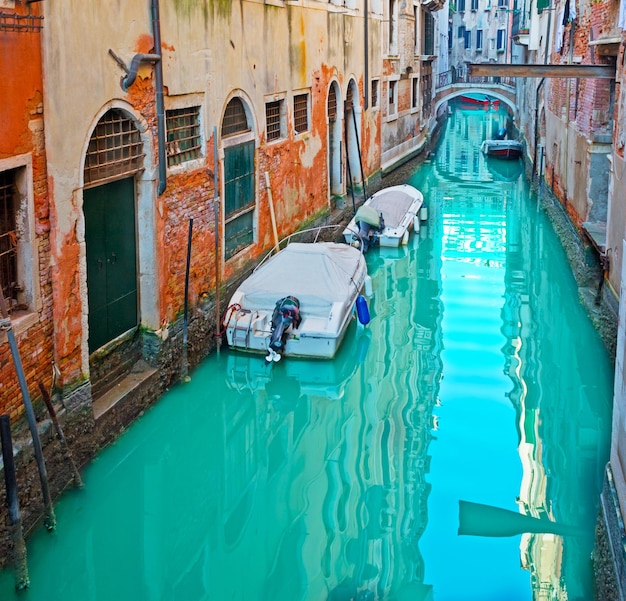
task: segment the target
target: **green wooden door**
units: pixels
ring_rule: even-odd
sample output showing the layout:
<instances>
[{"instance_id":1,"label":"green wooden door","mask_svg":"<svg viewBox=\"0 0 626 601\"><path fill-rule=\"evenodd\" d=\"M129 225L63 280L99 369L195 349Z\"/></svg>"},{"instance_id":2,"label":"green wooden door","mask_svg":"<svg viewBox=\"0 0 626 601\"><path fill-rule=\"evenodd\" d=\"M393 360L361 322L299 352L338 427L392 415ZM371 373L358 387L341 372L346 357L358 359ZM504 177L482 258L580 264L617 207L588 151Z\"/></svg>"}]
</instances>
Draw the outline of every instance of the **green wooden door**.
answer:
<instances>
[{"instance_id":1,"label":"green wooden door","mask_svg":"<svg viewBox=\"0 0 626 601\"><path fill-rule=\"evenodd\" d=\"M229 258L241 249L253 243L253 213L255 205L254 152L254 140L242 144L225 149L224 156L224 177L225 199L224 205L225 217L224 245L225 251L225 258Z\"/></svg>"},{"instance_id":2,"label":"green wooden door","mask_svg":"<svg viewBox=\"0 0 626 601\"><path fill-rule=\"evenodd\" d=\"M135 216L134 178L127 178L84 191L84 205L89 315L89 351L92 352L138 324L138 311Z\"/></svg>"}]
</instances>

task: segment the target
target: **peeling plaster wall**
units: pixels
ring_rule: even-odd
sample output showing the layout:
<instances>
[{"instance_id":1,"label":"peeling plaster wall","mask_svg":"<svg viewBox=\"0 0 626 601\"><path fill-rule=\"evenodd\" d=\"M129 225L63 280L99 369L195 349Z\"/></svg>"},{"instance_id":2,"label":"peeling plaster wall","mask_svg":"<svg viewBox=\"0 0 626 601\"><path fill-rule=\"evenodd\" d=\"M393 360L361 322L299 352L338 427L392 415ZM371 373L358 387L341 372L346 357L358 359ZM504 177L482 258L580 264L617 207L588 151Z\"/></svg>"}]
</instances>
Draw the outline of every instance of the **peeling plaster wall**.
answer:
<instances>
[{"instance_id":1,"label":"peeling plaster wall","mask_svg":"<svg viewBox=\"0 0 626 601\"><path fill-rule=\"evenodd\" d=\"M10 317L31 399L35 400L41 397L38 381L50 388L55 353L52 335L52 285L49 268L50 248L50 221L44 136L44 118L41 49L41 34L35 27L42 22L36 19L41 13L40 5L25 6L20 3L10 2L2 5L5 12L22 16L29 14L35 17L34 28L26 27L19 31L3 31L0 35L0 71L3 76L0 81L0 171L11 173L11 181L16 185L19 205L16 209L16 229L18 282L24 289L18 296L18 300L26 305L27 309L14 312ZM13 422L24 413L23 399L6 335L3 331L0 335L0 414L8 414Z\"/></svg>"},{"instance_id":2,"label":"peeling plaster wall","mask_svg":"<svg viewBox=\"0 0 626 601\"><path fill-rule=\"evenodd\" d=\"M277 6L255 0L213 4L197 1L160 0L160 13L165 110L182 106L201 106L203 158L168 170L166 192L157 199L157 127L155 109L154 70L152 65L142 65L137 80L126 93L119 86L124 72L109 54L110 49L128 65L136 53L153 53L150 0L114 0L107 2L67 0L62 3L41 3L45 14L44 46L46 142L49 148L52 234L51 261L55 284L54 301L55 340L64 387L90 377L87 347L87 302L82 180L83 162L89 138L100 117L111 107L124 108L140 129L146 153L145 171L137 178L139 278L142 326L152 329L180 318L183 302L188 220L194 218L190 295L192 307L215 289L214 197L223 195L220 163L218 191L214 190L213 131L217 128L218 159L223 160L221 121L227 103L236 94L248 105L256 148L255 159L256 210L254 243L226 262L219 258L222 278L229 278L273 245L265 173L269 173L280 238L329 208L327 95L332 81L338 82L342 105L351 78L357 83L360 105L369 83L364 81L364 29L361 6L353 10L331 4L289 4ZM366 176L381 168L381 108L357 112L360 143ZM287 136L270 144L265 141L265 103L277 96L285 100ZM369 32L369 77L382 79L381 16L372 15ZM310 92L310 130L296 136L293 131L293 94ZM401 144L415 134L415 116L401 127L401 135L387 145ZM378 91L382 105L382 84Z\"/></svg>"}]
</instances>

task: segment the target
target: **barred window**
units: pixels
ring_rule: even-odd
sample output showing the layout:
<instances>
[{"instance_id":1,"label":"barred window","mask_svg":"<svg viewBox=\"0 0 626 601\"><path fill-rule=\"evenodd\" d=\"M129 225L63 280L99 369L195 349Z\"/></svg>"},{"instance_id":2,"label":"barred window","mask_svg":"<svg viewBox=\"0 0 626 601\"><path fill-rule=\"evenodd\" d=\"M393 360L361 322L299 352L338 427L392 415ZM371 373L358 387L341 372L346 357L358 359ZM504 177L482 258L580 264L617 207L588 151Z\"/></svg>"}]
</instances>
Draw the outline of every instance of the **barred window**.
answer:
<instances>
[{"instance_id":1,"label":"barred window","mask_svg":"<svg viewBox=\"0 0 626 601\"><path fill-rule=\"evenodd\" d=\"M283 106L283 100L276 100L278 101L266 102L266 134L268 142L280 139L284 137L281 125L282 121L281 117L283 112L282 108Z\"/></svg>"},{"instance_id":2,"label":"barred window","mask_svg":"<svg viewBox=\"0 0 626 601\"><path fill-rule=\"evenodd\" d=\"M226 108L222 124L221 133L223 137L226 137L250 131L244 106L242 101L239 97L234 97L229 102Z\"/></svg>"},{"instance_id":3,"label":"barred window","mask_svg":"<svg viewBox=\"0 0 626 601\"><path fill-rule=\"evenodd\" d=\"M16 184L16 169L0 172L0 283L8 312L17 307L17 294L21 289L18 282L17 259L16 209L19 205L18 191Z\"/></svg>"},{"instance_id":4,"label":"barred window","mask_svg":"<svg viewBox=\"0 0 626 601\"><path fill-rule=\"evenodd\" d=\"M299 94L294 96L294 128L296 133L302 133L309 130L308 117L308 94Z\"/></svg>"},{"instance_id":5,"label":"barred window","mask_svg":"<svg viewBox=\"0 0 626 601\"><path fill-rule=\"evenodd\" d=\"M166 115L167 141L167 156L168 166L176 165L201 157L200 114L200 107L196 106L180 109L167 110Z\"/></svg>"},{"instance_id":6,"label":"barred window","mask_svg":"<svg viewBox=\"0 0 626 601\"><path fill-rule=\"evenodd\" d=\"M133 122L126 113L119 109L110 109L99 121L91 136L84 165L84 179L85 187L101 184L133 175L143 169L143 147L140 134Z\"/></svg>"},{"instance_id":7,"label":"barred window","mask_svg":"<svg viewBox=\"0 0 626 601\"><path fill-rule=\"evenodd\" d=\"M335 85L332 85L329 92L328 103L327 107L328 115L328 119L330 123L334 123L337 119L337 100L336 89Z\"/></svg>"}]
</instances>

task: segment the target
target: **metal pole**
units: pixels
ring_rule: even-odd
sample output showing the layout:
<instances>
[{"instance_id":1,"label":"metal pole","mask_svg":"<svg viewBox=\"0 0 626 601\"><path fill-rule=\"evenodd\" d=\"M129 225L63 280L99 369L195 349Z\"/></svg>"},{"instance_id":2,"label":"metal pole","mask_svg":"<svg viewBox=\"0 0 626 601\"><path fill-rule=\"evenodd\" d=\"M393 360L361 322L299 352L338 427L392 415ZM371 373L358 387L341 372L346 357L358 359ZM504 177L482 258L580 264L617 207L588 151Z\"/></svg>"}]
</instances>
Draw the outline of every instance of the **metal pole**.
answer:
<instances>
[{"instance_id":1,"label":"metal pole","mask_svg":"<svg viewBox=\"0 0 626 601\"><path fill-rule=\"evenodd\" d=\"M356 117L354 107L352 107L353 125L354 123L355 136L357 147L359 162L362 178L363 193L364 197L364 201L367 200L366 186L365 182L365 178L362 161L360 145L357 127Z\"/></svg>"},{"instance_id":2,"label":"metal pole","mask_svg":"<svg viewBox=\"0 0 626 601\"><path fill-rule=\"evenodd\" d=\"M182 370L181 379L186 382L191 381L188 372L187 348L188 334L188 296L189 284L190 264L191 254L192 238L193 218L189 218L189 222L188 237L187 254L185 280L184 299L183 341Z\"/></svg>"},{"instance_id":3,"label":"metal pole","mask_svg":"<svg viewBox=\"0 0 626 601\"><path fill-rule=\"evenodd\" d=\"M218 159L217 128L215 125L213 129L214 151L214 219L215 241L215 277L216 299L216 315L215 336L218 353L221 346L221 336L220 283L220 262L219 229L220 203L218 191L218 168L219 164Z\"/></svg>"},{"instance_id":4,"label":"metal pole","mask_svg":"<svg viewBox=\"0 0 626 601\"><path fill-rule=\"evenodd\" d=\"M51 400L50 395L42 382L37 382L42 395L43 399L51 418L58 437L64 449L66 458L69 464L73 474L74 484L81 489L84 485L78 469L74 461L63 432L58 420L57 415Z\"/></svg>"},{"instance_id":5,"label":"metal pole","mask_svg":"<svg viewBox=\"0 0 626 601\"><path fill-rule=\"evenodd\" d=\"M0 439L2 447L2 455L4 470L12 543L13 545L12 556L15 573L15 587L19 590L27 588L29 584L26 547L23 535L23 531L20 513L16 474L13 456L13 450L10 426L10 419L8 415L1 415L0 420Z\"/></svg>"},{"instance_id":6,"label":"metal pole","mask_svg":"<svg viewBox=\"0 0 626 601\"><path fill-rule=\"evenodd\" d=\"M7 311L3 292L0 286L0 310L2 317L0 324L0 329L5 330L9 344L22 395L33 444L33 448L37 463L41 485L44 504L44 525L49 530L53 530L56 525L56 520L49 491L46 468L34 413L16 340L12 327L12 323Z\"/></svg>"},{"instance_id":7,"label":"metal pole","mask_svg":"<svg viewBox=\"0 0 626 601\"><path fill-rule=\"evenodd\" d=\"M351 171L349 154L348 147L348 126L346 116L347 103L344 103L344 135L345 139L346 159L346 163L350 185L350 190L352 199L353 209L354 214L356 214L356 207L354 195L353 182Z\"/></svg>"}]
</instances>

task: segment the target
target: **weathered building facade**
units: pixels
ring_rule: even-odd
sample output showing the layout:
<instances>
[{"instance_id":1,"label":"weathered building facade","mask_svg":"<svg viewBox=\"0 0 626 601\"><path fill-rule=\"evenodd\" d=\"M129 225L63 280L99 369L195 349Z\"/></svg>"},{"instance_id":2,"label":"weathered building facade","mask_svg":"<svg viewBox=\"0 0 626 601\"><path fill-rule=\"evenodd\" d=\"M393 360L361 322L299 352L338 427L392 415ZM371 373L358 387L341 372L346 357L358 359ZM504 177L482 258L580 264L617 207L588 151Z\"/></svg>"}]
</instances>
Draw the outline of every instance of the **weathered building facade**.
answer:
<instances>
[{"instance_id":1,"label":"weathered building facade","mask_svg":"<svg viewBox=\"0 0 626 601\"><path fill-rule=\"evenodd\" d=\"M41 41L43 22L41 5L26 6L11 2L11 12L5 12L6 0L0 3L0 71L3 75L0 85L0 190L0 278L4 300L20 350L21 362L28 381L30 394L38 394L38 381L49 388L52 378L53 353L52 288L49 268L50 250L50 218L44 133ZM2 331L0 349L0 412L9 414L15 420L22 412L22 398L6 334Z\"/></svg>"},{"instance_id":2,"label":"weathered building facade","mask_svg":"<svg viewBox=\"0 0 626 601\"><path fill-rule=\"evenodd\" d=\"M611 452L607 468L599 515L599 546L596 555L598 598L626 599L626 558L622 544L626 511L626 471L623 448L626 443L626 406L624 360L626 352L624 324L624 241L626 237L626 191L622 174L624 170L624 98L621 83L624 73L624 3L562 0L554 4L521 2L513 33L517 43L523 47L521 62L545 65L605 65L614 70L614 77L561 78L552 76L527 78L518 88L521 120L520 129L527 143L528 161L533 180L546 187L562 207L584 247L588 263L597 263L601 276L580 281L581 285L589 287L611 312L619 307ZM605 338L613 338L615 332L609 331Z\"/></svg>"},{"instance_id":3,"label":"weathered building facade","mask_svg":"<svg viewBox=\"0 0 626 601\"><path fill-rule=\"evenodd\" d=\"M0 107L1 118L15 130L13 138L3 137L0 171L12 171L15 154L22 155L34 174L22 194L31 202L28 247L33 266L32 283L19 283L37 308L35 325L45 330L45 342L28 335L33 364L26 376L51 384L66 407L88 404L143 357L158 364L160 348L172 342L170 335L184 315L188 236L192 231L188 301L193 310L214 299L219 284L233 278L286 235L332 210L336 200L371 176L423 150L434 128L432 72L437 72L437 49L447 41L436 14L443 5L376 1L318 2L287 0L227 2L144 0L111 4L96 2L32 3L2 0L2 19L36 19L38 30L30 34L26 53L7 31L0 31L0 42L10 49L2 68L28 73L11 104ZM21 411L17 384L11 401L2 398L0 410ZM15 382L13 372L2 375L4 383ZM21 52L21 62L10 62L9 57ZM24 148L25 132L32 138Z\"/></svg>"}]
</instances>

